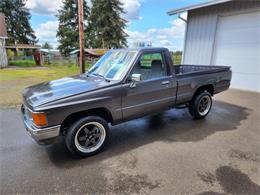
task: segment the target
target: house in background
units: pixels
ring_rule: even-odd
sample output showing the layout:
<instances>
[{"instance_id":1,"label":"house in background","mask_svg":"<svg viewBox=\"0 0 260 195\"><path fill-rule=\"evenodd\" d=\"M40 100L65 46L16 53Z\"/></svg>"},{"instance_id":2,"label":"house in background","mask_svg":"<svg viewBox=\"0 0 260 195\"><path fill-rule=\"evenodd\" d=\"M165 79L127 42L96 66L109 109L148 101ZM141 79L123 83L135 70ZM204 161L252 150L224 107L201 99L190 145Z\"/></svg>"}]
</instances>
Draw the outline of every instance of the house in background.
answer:
<instances>
[{"instance_id":1,"label":"house in background","mask_svg":"<svg viewBox=\"0 0 260 195\"><path fill-rule=\"evenodd\" d=\"M254 0L247 1L235 0L216 0L172 10L168 12L169 15L180 14L187 11L186 29L184 49L184 53L182 61L183 64L222 65L231 66L233 72L231 88L260 92L260 1Z\"/></svg>"},{"instance_id":2,"label":"house in background","mask_svg":"<svg viewBox=\"0 0 260 195\"><path fill-rule=\"evenodd\" d=\"M51 64L51 61L56 60L61 60L62 58L61 54L58 49L41 49L39 50L41 54L41 59L43 64Z\"/></svg>"},{"instance_id":3,"label":"house in background","mask_svg":"<svg viewBox=\"0 0 260 195\"><path fill-rule=\"evenodd\" d=\"M91 63L95 61L102 56L107 52L107 49L85 49L85 60L91 62ZM76 64L79 65L79 49L75 50L71 52L70 53L70 57L75 58L76 58Z\"/></svg>"},{"instance_id":4,"label":"house in background","mask_svg":"<svg viewBox=\"0 0 260 195\"><path fill-rule=\"evenodd\" d=\"M7 33L5 21L5 17L4 14L0 13L0 68L3 68L7 66L8 64L7 56L5 47L5 43L7 38Z\"/></svg>"}]
</instances>

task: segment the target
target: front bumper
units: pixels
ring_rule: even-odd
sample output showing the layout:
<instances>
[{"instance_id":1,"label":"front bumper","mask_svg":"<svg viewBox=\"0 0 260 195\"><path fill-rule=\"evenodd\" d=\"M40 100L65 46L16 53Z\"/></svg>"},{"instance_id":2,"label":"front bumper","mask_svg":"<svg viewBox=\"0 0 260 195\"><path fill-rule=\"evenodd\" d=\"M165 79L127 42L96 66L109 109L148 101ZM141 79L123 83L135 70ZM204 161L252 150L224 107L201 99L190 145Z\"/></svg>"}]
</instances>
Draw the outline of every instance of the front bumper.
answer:
<instances>
[{"instance_id":1,"label":"front bumper","mask_svg":"<svg viewBox=\"0 0 260 195\"><path fill-rule=\"evenodd\" d=\"M40 129L33 126L28 125L25 120L24 122L25 126L27 131L36 142L42 145L49 144L53 143L55 140L59 135L60 129L60 125L44 128L42 128Z\"/></svg>"},{"instance_id":2,"label":"front bumper","mask_svg":"<svg viewBox=\"0 0 260 195\"><path fill-rule=\"evenodd\" d=\"M22 106L23 121L26 129L27 131L34 140L39 144L43 145L53 143L60 133L60 129L61 125L51 126L52 127L39 128L34 125L25 115L24 106Z\"/></svg>"}]
</instances>

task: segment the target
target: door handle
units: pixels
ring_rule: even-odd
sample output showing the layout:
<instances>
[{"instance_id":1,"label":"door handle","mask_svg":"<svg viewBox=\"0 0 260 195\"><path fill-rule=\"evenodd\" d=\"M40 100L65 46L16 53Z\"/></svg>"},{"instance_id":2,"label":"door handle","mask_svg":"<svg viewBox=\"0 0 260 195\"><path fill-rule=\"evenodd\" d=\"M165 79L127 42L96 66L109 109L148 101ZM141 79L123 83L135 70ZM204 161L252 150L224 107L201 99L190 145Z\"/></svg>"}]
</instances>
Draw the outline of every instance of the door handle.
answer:
<instances>
[{"instance_id":1,"label":"door handle","mask_svg":"<svg viewBox=\"0 0 260 195\"><path fill-rule=\"evenodd\" d=\"M169 84L169 81L162 81L161 83L162 85L166 85Z\"/></svg>"}]
</instances>

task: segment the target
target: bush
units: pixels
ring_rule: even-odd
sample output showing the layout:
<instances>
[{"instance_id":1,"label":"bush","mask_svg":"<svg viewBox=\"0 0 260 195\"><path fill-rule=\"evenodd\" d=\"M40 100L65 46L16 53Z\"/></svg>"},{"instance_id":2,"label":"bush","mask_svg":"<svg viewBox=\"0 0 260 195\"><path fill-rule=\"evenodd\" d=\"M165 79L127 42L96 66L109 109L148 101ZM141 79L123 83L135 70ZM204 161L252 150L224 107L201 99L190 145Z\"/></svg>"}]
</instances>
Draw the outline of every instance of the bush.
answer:
<instances>
[{"instance_id":1,"label":"bush","mask_svg":"<svg viewBox=\"0 0 260 195\"><path fill-rule=\"evenodd\" d=\"M7 55L8 59L13 59L14 57L14 52L12 50L8 49L7 50Z\"/></svg>"},{"instance_id":2,"label":"bush","mask_svg":"<svg viewBox=\"0 0 260 195\"><path fill-rule=\"evenodd\" d=\"M33 60L10 60L9 63L9 65L13 66L26 67L31 67L36 66L35 61Z\"/></svg>"}]
</instances>

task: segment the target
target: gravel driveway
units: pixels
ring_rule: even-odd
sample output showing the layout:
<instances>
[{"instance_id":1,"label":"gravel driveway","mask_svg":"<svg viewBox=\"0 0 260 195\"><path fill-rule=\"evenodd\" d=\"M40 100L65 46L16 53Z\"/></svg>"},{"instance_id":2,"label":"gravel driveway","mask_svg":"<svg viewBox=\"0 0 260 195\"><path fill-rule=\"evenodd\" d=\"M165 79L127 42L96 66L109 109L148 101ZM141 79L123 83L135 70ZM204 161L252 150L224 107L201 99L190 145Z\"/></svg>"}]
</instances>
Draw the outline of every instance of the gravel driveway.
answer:
<instances>
[{"instance_id":1,"label":"gravel driveway","mask_svg":"<svg viewBox=\"0 0 260 195\"><path fill-rule=\"evenodd\" d=\"M171 194L175 193L202 194L217 194L221 193L238 194L260 194L260 109L260 94L230 90L214 97L214 102L212 111L205 120L192 120L187 110L172 110L153 116L140 119L112 127L110 140L104 152L90 158L80 159L72 157L65 147L62 138L53 146L38 146L26 133L22 123L18 109L0 109L0 193L31 193L35 194L54 193L132 193Z\"/></svg>"}]
</instances>

